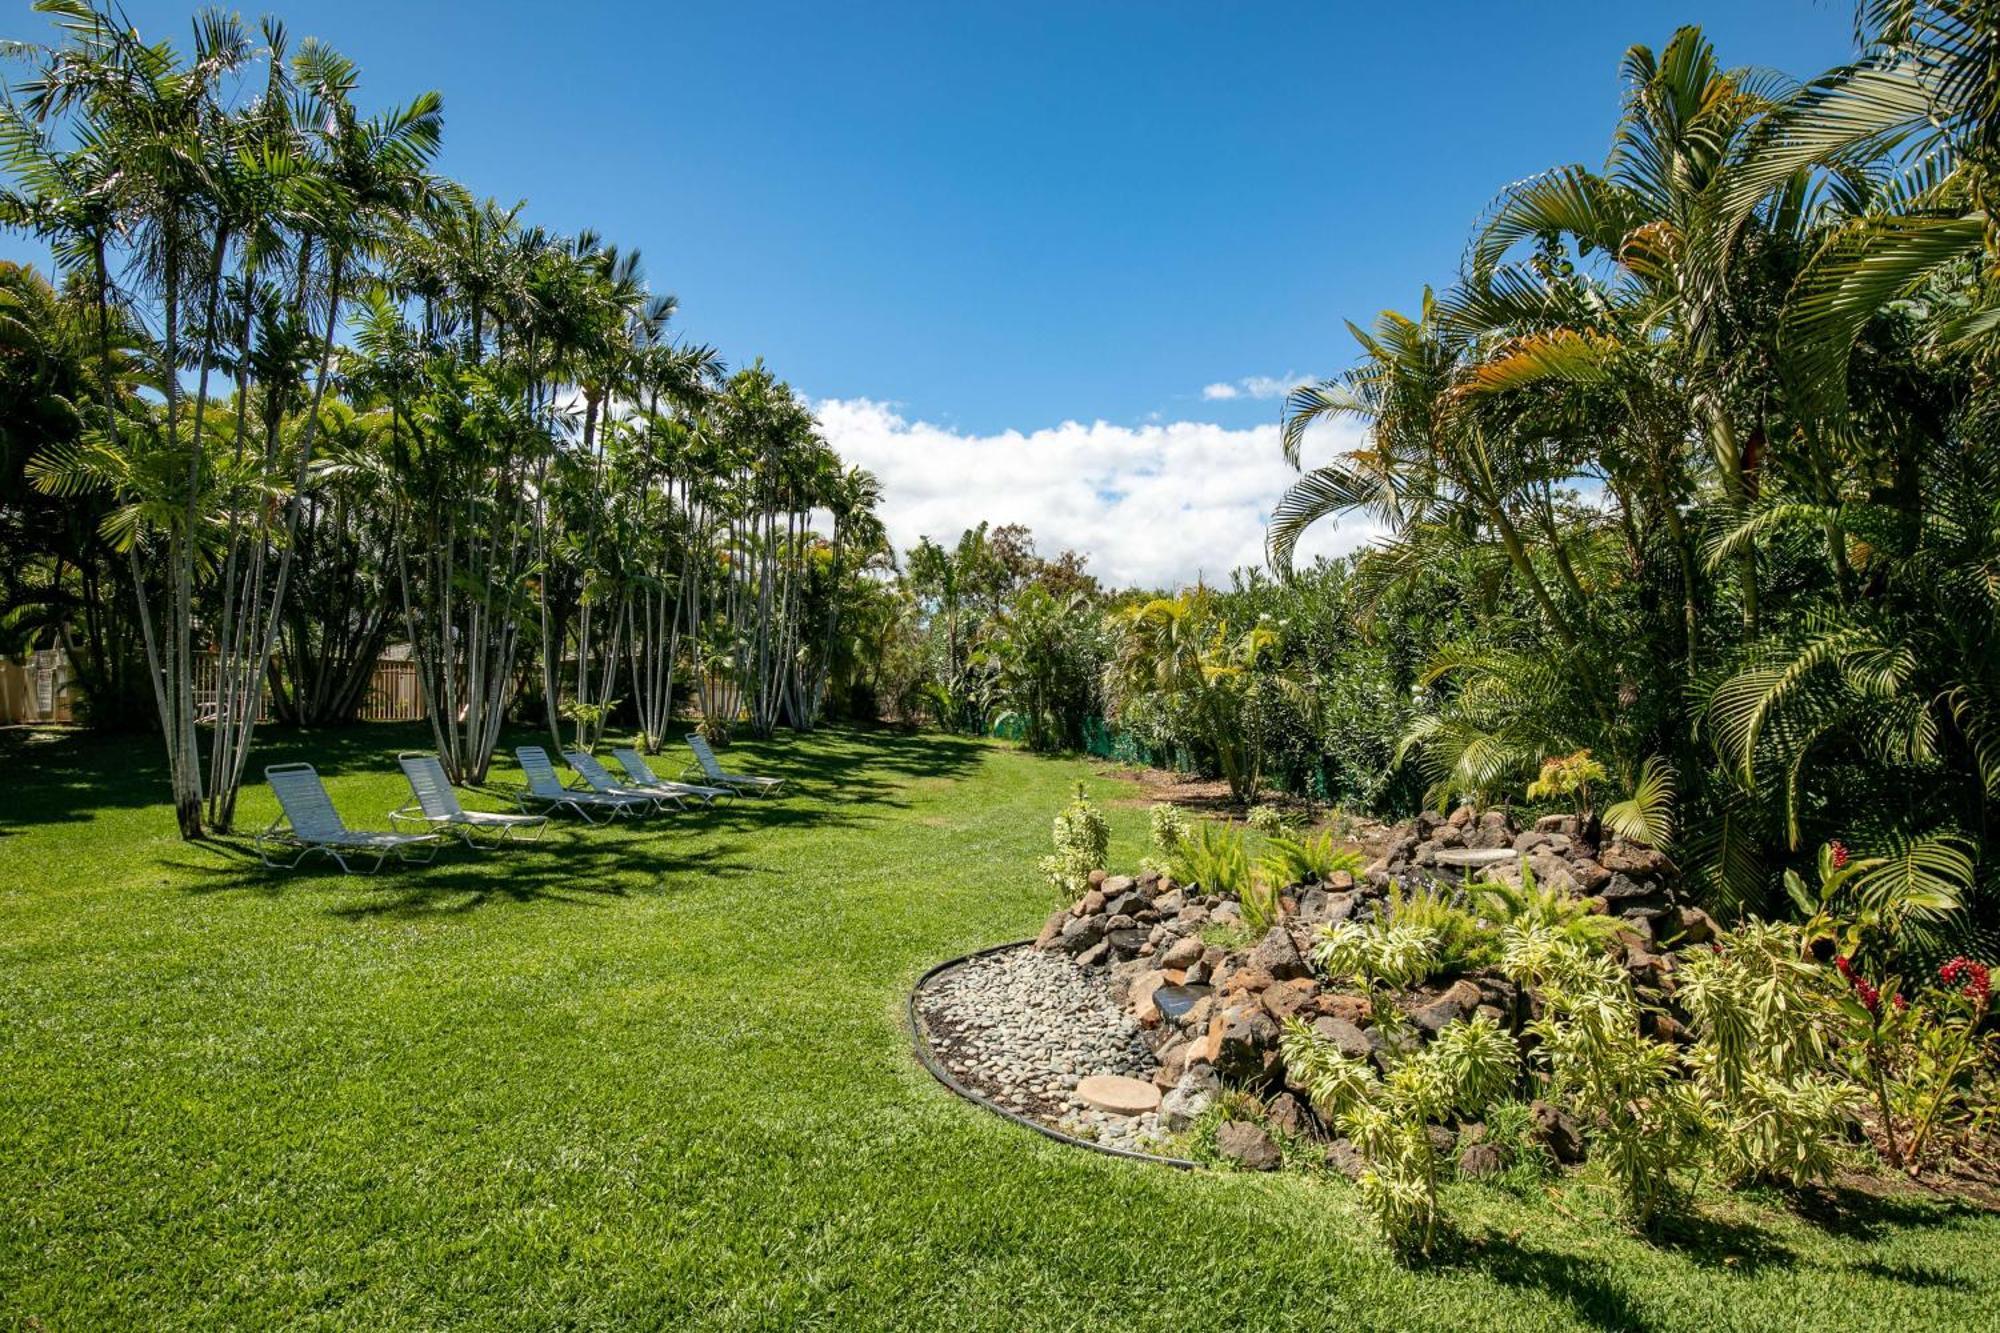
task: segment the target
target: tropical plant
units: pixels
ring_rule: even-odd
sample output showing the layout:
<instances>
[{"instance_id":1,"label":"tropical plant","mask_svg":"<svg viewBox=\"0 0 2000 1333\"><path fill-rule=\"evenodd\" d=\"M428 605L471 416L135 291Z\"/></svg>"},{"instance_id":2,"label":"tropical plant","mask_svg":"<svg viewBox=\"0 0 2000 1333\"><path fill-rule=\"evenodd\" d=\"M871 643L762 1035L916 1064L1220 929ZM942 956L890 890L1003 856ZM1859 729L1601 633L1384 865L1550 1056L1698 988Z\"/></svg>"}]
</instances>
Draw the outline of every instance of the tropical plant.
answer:
<instances>
[{"instance_id":1,"label":"tropical plant","mask_svg":"<svg viewBox=\"0 0 2000 1333\"><path fill-rule=\"evenodd\" d=\"M1396 1061L1383 1077L1369 1063L1349 1058L1318 1038L1296 1017L1285 1022L1280 1047L1290 1079L1305 1088L1314 1106L1350 1139L1368 1163L1359 1180L1363 1202L1384 1239L1401 1253L1427 1257L1435 1244L1441 1217L1437 1188L1444 1171L1428 1128L1455 1111L1472 1118L1512 1085L1520 1059L1514 1040L1484 1017L1448 1025L1433 1041Z\"/></svg>"},{"instance_id":2,"label":"tropical plant","mask_svg":"<svg viewBox=\"0 0 2000 1333\"><path fill-rule=\"evenodd\" d=\"M1605 1162L1632 1220L1647 1227L1681 1198L1673 1172L1700 1161L1707 1118L1692 1085L1683 1077L1678 1053L1671 1044L1645 1035L1630 977L1614 959L1545 930L1511 932L1503 965L1511 979L1536 993L1541 1012L1527 1027L1537 1042L1533 1056L1547 1076L1547 1094L1575 1116L1593 1142L1593 1156Z\"/></svg>"},{"instance_id":3,"label":"tropical plant","mask_svg":"<svg viewBox=\"0 0 2000 1333\"><path fill-rule=\"evenodd\" d=\"M1072 801L1054 817L1052 825L1053 852L1038 864L1054 890L1069 898L1079 897L1089 890L1091 872L1104 868L1109 846L1109 826L1098 809L1089 799L1082 783L1078 783Z\"/></svg>"},{"instance_id":4,"label":"tropical plant","mask_svg":"<svg viewBox=\"0 0 2000 1333\"><path fill-rule=\"evenodd\" d=\"M1273 884L1284 886L1326 881L1339 872L1358 873L1363 867L1363 858L1357 850L1339 847L1332 832L1317 834L1304 833L1294 836L1281 834L1268 838L1260 864L1265 878Z\"/></svg>"}]
</instances>

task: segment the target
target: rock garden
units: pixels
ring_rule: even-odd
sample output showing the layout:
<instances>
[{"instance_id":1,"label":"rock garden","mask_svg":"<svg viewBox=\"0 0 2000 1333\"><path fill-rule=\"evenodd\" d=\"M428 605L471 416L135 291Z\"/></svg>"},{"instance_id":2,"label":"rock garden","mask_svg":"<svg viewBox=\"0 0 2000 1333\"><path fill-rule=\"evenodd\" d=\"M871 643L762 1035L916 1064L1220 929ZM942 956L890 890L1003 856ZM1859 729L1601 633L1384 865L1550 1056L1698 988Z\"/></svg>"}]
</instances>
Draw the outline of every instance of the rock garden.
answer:
<instances>
[{"instance_id":1,"label":"rock garden","mask_svg":"<svg viewBox=\"0 0 2000 1333\"><path fill-rule=\"evenodd\" d=\"M914 997L922 1041L959 1087L1057 1134L1120 1150L1247 1171L1296 1170L1352 1178L1391 1244L1427 1252L1441 1225L1437 1185L1454 1177L1523 1185L1591 1160L1640 1224L1675 1209L1682 1195L1675 1172L1802 1186L1869 1163L1939 1170L1940 1141L1919 1142L1926 1104L1967 1132L1966 1110L1990 1089L1986 1067L1921 1090L1911 1068L1870 1079L1871 1050L1886 1066L1894 1040L1973 1047L1986 1002L1983 968L1967 959L1922 994L1883 993L1812 929L1748 921L1729 931L1686 901L1671 857L1582 813L1526 819L1469 806L1365 833L1366 849L1265 819L1264 855L1252 863L1246 830L1154 807L1155 856L1127 875L1101 867L1101 822L1081 797L1056 822L1057 853L1044 867L1073 900L1051 912L1035 939L940 971ZM1882 1017L1923 1012L1923 1036L1885 1032Z\"/></svg>"}]
</instances>

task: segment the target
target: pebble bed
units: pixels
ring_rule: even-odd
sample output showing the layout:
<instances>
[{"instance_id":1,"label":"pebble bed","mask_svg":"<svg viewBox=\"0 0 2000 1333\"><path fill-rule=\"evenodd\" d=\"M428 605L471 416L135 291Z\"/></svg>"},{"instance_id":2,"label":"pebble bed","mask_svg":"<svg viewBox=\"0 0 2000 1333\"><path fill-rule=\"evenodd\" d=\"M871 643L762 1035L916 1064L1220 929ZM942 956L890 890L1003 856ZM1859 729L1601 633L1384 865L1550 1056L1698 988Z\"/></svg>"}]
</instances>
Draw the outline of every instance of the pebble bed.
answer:
<instances>
[{"instance_id":1,"label":"pebble bed","mask_svg":"<svg viewBox=\"0 0 2000 1333\"><path fill-rule=\"evenodd\" d=\"M1088 1108L1073 1092L1081 1077L1111 1073L1149 1080L1158 1066L1132 1017L1112 1001L1103 973L1087 974L1066 957L1023 947L974 958L932 979L916 999L933 1055L960 1083L995 1102L1072 1135L1127 1150L1148 1151L1159 1132L1157 1112L1128 1118Z\"/></svg>"}]
</instances>

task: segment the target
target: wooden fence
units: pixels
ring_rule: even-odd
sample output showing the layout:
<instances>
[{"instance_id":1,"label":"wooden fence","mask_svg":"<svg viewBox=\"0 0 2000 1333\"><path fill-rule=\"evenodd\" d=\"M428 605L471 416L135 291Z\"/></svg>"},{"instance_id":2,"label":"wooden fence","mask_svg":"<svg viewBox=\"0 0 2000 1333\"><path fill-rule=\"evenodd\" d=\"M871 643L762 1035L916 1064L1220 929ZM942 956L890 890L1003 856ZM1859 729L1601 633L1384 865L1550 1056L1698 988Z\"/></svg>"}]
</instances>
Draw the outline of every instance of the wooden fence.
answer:
<instances>
[{"instance_id":1,"label":"wooden fence","mask_svg":"<svg viewBox=\"0 0 2000 1333\"><path fill-rule=\"evenodd\" d=\"M18 663L0 658L0 725L72 721L68 665L61 651L41 651ZM376 662L359 711L359 720L393 722L419 721L428 717L415 662L405 659L382 658ZM218 666L215 656L203 655L194 661L194 691L197 721L205 725L214 723L219 713ZM266 722L273 718L268 691L264 692L258 722Z\"/></svg>"}]
</instances>

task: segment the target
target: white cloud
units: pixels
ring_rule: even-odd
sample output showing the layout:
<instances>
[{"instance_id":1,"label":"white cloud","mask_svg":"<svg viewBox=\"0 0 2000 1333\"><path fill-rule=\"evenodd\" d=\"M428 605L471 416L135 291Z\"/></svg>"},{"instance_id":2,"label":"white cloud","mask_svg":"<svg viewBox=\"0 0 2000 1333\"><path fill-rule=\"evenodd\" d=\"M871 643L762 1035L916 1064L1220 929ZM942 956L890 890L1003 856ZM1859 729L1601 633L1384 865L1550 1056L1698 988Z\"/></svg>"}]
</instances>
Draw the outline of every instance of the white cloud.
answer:
<instances>
[{"instance_id":1,"label":"white cloud","mask_svg":"<svg viewBox=\"0 0 2000 1333\"><path fill-rule=\"evenodd\" d=\"M884 483L884 519L900 553L925 535L947 542L980 520L1028 525L1044 555L1069 547L1089 554L1091 570L1109 584L1172 587L1202 578L1222 583L1234 567L1262 564L1267 515L1295 474L1283 461L1275 423L1237 430L1195 420L1128 426L1066 422L1050 428L977 435L901 416L889 405L865 399L832 399L814 404L823 432L845 461L868 468ZM1357 521L1320 524L1300 546L1300 559L1352 550L1375 534ZM1306 451L1309 460L1355 443L1353 426L1318 427Z\"/></svg>"},{"instance_id":2,"label":"white cloud","mask_svg":"<svg viewBox=\"0 0 2000 1333\"><path fill-rule=\"evenodd\" d=\"M1265 400L1283 397L1297 387L1312 382L1312 378L1288 372L1283 376L1252 375L1237 380L1212 383L1202 389L1202 398L1209 401L1245 398Z\"/></svg>"}]
</instances>

